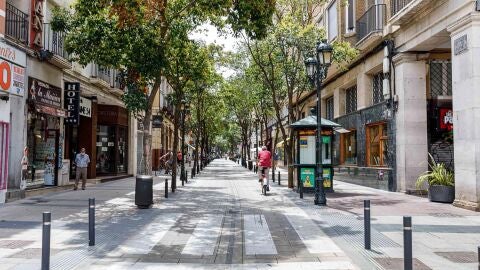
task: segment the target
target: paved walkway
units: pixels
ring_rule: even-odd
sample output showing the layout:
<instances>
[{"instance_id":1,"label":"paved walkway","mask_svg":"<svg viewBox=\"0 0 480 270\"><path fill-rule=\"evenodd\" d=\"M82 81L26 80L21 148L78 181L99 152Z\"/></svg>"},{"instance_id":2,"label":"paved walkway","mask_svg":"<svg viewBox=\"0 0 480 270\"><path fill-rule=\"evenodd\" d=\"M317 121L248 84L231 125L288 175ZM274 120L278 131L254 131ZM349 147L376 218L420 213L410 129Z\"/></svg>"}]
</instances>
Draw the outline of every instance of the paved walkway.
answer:
<instances>
[{"instance_id":1,"label":"paved walkway","mask_svg":"<svg viewBox=\"0 0 480 270\"><path fill-rule=\"evenodd\" d=\"M414 215L414 253L417 269L477 269L472 257L480 240L480 216L476 213L445 205L429 203L426 199L395 193L385 192L342 183L335 184L336 193L329 195L329 207L313 206L313 195L306 194L303 200L298 199L298 194L286 188L286 175L282 175L282 187L273 182L269 196L262 196L254 174L229 160L216 160L183 188L179 182L177 192L164 199L164 177L156 177L154 182L155 204L151 209L137 209L134 204L134 179L121 180L88 187L86 191L69 191L17 201L0 208L0 269L39 269L41 249L41 212L51 210L53 219L52 226L51 269L262 269L266 268L283 269L402 269L402 238L401 215ZM372 200L373 231L372 251L363 250L363 221L361 216L364 197ZM95 197L97 202L96 246L88 247L87 205L89 197Z\"/></svg>"}]
</instances>

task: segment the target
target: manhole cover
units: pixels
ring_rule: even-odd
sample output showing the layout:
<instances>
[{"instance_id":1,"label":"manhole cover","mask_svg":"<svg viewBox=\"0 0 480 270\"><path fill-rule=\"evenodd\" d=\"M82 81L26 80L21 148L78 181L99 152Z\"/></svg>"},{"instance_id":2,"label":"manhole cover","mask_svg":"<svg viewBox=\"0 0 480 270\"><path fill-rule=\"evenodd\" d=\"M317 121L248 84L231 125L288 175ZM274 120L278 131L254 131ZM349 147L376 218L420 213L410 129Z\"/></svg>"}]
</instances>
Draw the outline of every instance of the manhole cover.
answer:
<instances>
[{"instance_id":1,"label":"manhole cover","mask_svg":"<svg viewBox=\"0 0 480 270\"><path fill-rule=\"evenodd\" d=\"M403 258L374 258L377 263L382 266L382 268L389 270L400 270L404 269L404 262ZM413 269L418 270L431 270L431 268L430 268L424 264L419 260L415 258L413 260Z\"/></svg>"},{"instance_id":2,"label":"manhole cover","mask_svg":"<svg viewBox=\"0 0 480 270\"><path fill-rule=\"evenodd\" d=\"M11 249L15 249L24 247L34 243L34 241L18 240L3 240L1 241L0 242L0 248Z\"/></svg>"},{"instance_id":3,"label":"manhole cover","mask_svg":"<svg viewBox=\"0 0 480 270\"><path fill-rule=\"evenodd\" d=\"M13 254L8 257L13 258L32 259L36 259L41 258L42 254L42 249L40 248L28 248ZM54 255L60 252L62 250L56 249L51 249L50 252L51 255Z\"/></svg>"},{"instance_id":4,"label":"manhole cover","mask_svg":"<svg viewBox=\"0 0 480 270\"><path fill-rule=\"evenodd\" d=\"M474 252L434 252L434 253L451 261L457 263L476 263L477 261L477 254Z\"/></svg>"}]
</instances>

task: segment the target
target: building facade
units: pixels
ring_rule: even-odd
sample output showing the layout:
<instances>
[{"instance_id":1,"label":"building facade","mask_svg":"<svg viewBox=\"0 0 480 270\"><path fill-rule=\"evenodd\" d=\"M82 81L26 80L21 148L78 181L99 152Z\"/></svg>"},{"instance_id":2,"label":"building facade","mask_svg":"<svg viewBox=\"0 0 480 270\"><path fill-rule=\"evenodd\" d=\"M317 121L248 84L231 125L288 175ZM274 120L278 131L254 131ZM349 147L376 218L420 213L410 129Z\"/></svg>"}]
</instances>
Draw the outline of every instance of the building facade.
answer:
<instances>
[{"instance_id":1,"label":"building facade","mask_svg":"<svg viewBox=\"0 0 480 270\"><path fill-rule=\"evenodd\" d=\"M58 6L66 6L72 1L43 0L0 1L0 7L5 11L4 26L4 44L13 51L16 58L25 57L25 64L12 62L12 83L17 88L9 91L9 118L2 116L2 127L9 128L4 137L17 138L8 144L8 185L7 200L24 196L24 188L31 189L49 186L60 186L69 184L69 179L74 178L75 166L73 160L81 148L85 148L91 159L88 170L88 178L128 176L136 173L136 144L134 140L136 133L136 120L128 114L121 99L124 89L120 84L119 71L92 63L86 66L71 62L67 53L64 49L64 33L53 31L49 24L53 9ZM26 186L21 185L25 179Z\"/></svg>"},{"instance_id":2,"label":"building facade","mask_svg":"<svg viewBox=\"0 0 480 270\"><path fill-rule=\"evenodd\" d=\"M479 210L480 192L478 181L480 166L476 161L478 156L477 111L480 104L475 91L478 86L478 66L473 62L479 51L480 2L471 0L443 0L439 1L417 0L355 0L341 1L337 0L326 3L318 23L326 28L328 41L347 41L359 50L359 55L345 70L331 67L322 92L322 113L324 117L341 124L343 128L335 136L334 160L336 165L335 179L392 191L411 192L417 189L415 183L419 175L428 170L429 156L455 172L456 206ZM300 105L315 106L315 92L298 101Z\"/></svg>"}]
</instances>

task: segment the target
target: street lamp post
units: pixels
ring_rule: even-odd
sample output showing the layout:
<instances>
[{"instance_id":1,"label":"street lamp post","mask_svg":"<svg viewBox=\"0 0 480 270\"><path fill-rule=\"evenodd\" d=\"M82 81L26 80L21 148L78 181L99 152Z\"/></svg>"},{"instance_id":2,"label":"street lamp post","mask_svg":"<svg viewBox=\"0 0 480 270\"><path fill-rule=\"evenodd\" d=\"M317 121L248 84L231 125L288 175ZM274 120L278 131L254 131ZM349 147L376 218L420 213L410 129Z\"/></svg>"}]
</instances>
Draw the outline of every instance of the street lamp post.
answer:
<instances>
[{"instance_id":1,"label":"street lamp post","mask_svg":"<svg viewBox=\"0 0 480 270\"><path fill-rule=\"evenodd\" d=\"M255 123L256 133L255 131L256 137L256 154L255 158L256 162L256 172L258 172L258 150L259 146L258 137L258 127L259 119L257 118L255 119Z\"/></svg>"},{"instance_id":2,"label":"street lamp post","mask_svg":"<svg viewBox=\"0 0 480 270\"><path fill-rule=\"evenodd\" d=\"M325 78L327 74L330 64L331 66L333 47L324 40L324 41L318 43L316 49L316 59L311 57L305 60L306 70L311 83L316 86L317 100L317 108L316 112L317 118L316 143L316 168L315 191L315 199L314 201L315 205L326 205L327 202L323 182L323 169L322 150L321 119L321 96L322 82Z\"/></svg>"}]
</instances>

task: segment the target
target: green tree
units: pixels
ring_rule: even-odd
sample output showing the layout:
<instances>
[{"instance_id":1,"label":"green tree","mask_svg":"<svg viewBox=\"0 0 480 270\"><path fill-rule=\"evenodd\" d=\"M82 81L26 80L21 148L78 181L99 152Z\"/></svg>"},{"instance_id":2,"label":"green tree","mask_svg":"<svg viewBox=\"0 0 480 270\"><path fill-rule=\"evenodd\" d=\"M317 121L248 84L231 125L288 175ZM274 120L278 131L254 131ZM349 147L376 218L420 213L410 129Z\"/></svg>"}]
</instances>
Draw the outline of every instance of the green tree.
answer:
<instances>
[{"instance_id":1,"label":"green tree","mask_svg":"<svg viewBox=\"0 0 480 270\"><path fill-rule=\"evenodd\" d=\"M188 60L181 59L177 52L190 56L191 51L179 47L190 44L188 34L197 27L207 21L220 28L228 24L237 32L243 31L251 38L256 39L266 35L266 27L270 24L275 5L274 0L153 0L77 0L70 10L56 9L51 23L54 29L67 32L65 45L73 60L83 65L93 62L103 66L122 70L122 79L127 89L123 99L128 110L143 122L144 139L143 144L144 161L137 172L151 174L150 155L151 141L150 126L153 102L158 92L163 77L168 77L170 83L175 85L175 102L182 93L176 93L186 86L189 79L184 79L179 70L191 67ZM174 119L178 120L178 113Z\"/></svg>"}]
</instances>

